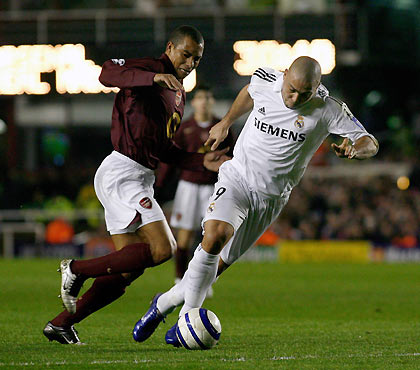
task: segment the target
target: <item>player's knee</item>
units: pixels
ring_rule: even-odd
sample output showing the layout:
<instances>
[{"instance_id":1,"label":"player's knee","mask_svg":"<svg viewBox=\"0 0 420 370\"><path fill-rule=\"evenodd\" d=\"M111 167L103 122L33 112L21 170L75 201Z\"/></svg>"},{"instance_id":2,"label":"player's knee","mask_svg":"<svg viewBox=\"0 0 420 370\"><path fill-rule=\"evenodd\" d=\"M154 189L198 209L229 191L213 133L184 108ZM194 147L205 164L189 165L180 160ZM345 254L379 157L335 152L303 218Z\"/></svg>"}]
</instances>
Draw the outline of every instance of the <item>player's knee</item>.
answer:
<instances>
[{"instance_id":1,"label":"player's knee","mask_svg":"<svg viewBox=\"0 0 420 370\"><path fill-rule=\"evenodd\" d=\"M170 239L172 240L164 240L156 242L151 245L151 249L153 260L156 264L159 264L164 262L171 258L173 254L176 249L176 243L175 239Z\"/></svg>"},{"instance_id":2,"label":"player's knee","mask_svg":"<svg viewBox=\"0 0 420 370\"><path fill-rule=\"evenodd\" d=\"M229 240L233 235L233 228L231 225L224 222L216 222L218 223L213 222L214 223L208 224L206 223L204 236L203 241L203 246L208 252L213 253L219 253L224 246Z\"/></svg>"}]
</instances>

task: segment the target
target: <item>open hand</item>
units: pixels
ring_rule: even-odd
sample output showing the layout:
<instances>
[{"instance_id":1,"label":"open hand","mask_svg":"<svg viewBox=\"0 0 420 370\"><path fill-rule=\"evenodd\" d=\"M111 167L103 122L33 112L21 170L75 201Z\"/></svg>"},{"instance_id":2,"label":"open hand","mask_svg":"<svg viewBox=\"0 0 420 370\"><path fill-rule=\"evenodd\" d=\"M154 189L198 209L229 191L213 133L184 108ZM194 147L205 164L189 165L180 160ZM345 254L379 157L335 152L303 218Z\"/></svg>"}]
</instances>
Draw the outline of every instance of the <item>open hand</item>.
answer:
<instances>
[{"instance_id":1,"label":"open hand","mask_svg":"<svg viewBox=\"0 0 420 370\"><path fill-rule=\"evenodd\" d=\"M154 77L154 82L161 86L165 88L168 88L172 90L182 90L184 89L183 85L179 82L175 76L171 74L156 74Z\"/></svg>"},{"instance_id":2,"label":"open hand","mask_svg":"<svg viewBox=\"0 0 420 370\"><path fill-rule=\"evenodd\" d=\"M209 171L217 172L220 166L226 161L232 159L224 154L229 150L229 147L222 150L215 151L206 153L204 156L203 164L206 169L211 170Z\"/></svg>"},{"instance_id":3,"label":"open hand","mask_svg":"<svg viewBox=\"0 0 420 370\"><path fill-rule=\"evenodd\" d=\"M335 143L331 144L331 148L333 149L335 153L338 157L343 158L353 159L357 155L357 151L353 145L349 144L349 139L345 138L340 145L335 144Z\"/></svg>"},{"instance_id":4,"label":"open hand","mask_svg":"<svg viewBox=\"0 0 420 370\"><path fill-rule=\"evenodd\" d=\"M212 127L209 132L209 137L205 143L206 146L211 146L211 150L216 150L221 142L223 142L226 138L228 134L228 129L224 124L223 120L222 120Z\"/></svg>"}]
</instances>

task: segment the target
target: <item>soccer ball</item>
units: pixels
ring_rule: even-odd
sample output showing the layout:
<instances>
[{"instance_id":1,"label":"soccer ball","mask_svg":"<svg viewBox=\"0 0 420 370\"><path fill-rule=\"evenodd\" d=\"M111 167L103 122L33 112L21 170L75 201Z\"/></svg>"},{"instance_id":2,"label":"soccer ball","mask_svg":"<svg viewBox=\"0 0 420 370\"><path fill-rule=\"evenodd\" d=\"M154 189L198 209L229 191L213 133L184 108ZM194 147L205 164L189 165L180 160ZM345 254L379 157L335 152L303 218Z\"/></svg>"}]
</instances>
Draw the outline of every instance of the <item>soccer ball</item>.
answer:
<instances>
[{"instance_id":1,"label":"soccer ball","mask_svg":"<svg viewBox=\"0 0 420 370\"><path fill-rule=\"evenodd\" d=\"M193 350L204 350L212 348L219 340L221 332L221 325L217 316L211 311L204 308L193 308L178 319L177 337L180 342L186 349Z\"/></svg>"}]
</instances>

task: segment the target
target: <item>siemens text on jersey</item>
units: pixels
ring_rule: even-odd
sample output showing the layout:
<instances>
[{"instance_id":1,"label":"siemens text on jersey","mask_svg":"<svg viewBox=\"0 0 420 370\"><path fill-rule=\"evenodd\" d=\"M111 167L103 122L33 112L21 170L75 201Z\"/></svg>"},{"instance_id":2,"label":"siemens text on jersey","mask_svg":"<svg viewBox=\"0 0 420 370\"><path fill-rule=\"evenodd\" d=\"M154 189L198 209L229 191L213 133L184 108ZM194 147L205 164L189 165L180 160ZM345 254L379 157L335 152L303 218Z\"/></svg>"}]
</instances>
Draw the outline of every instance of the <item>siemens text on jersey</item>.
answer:
<instances>
[{"instance_id":1,"label":"siemens text on jersey","mask_svg":"<svg viewBox=\"0 0 420 370\"><path fill-rule=\"evenodd\" d=\"M260 130L261 131L265 133L285 139L297 142L302 142L306 139L306 135L302 133L298 133L290 130L284 129L285 128L281 129L279 127L275 127L271 125L259 120L255 117L255 119L254 126Z\"/></svg>"}]
</instances>

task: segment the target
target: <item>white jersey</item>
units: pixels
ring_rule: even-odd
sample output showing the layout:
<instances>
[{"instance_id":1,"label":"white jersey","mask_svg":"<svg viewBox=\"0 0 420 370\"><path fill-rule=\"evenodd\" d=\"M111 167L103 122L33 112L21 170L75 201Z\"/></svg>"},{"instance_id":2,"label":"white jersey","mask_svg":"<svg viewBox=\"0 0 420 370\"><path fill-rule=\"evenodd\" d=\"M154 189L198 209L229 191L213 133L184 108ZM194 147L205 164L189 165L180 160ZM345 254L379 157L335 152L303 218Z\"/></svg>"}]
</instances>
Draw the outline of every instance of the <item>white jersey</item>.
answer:
<instances>
[{"instance_id":1,"label":"white jersey","mask_svg":"<svg viewBox=\"0 0 420 370\"><path fill-rule=\"evenodd\" d=\"M258 192L267 196L278 196L289 192L300 180L312 156L330 133L339 135L350 139L353 143L363 136L370 136L360 122L354 117L345 104L329 96L327 89L320 84L316 96L308 102L297 109L293 110L286 107L281 94L281 90L283 82L283 73L270 68L259 68L253 73L248 91L254 102L254 106L237 140L233 154L233 159L223 164L233 167L246 181L250 189Z\"/></svg>"}]
</instances>

